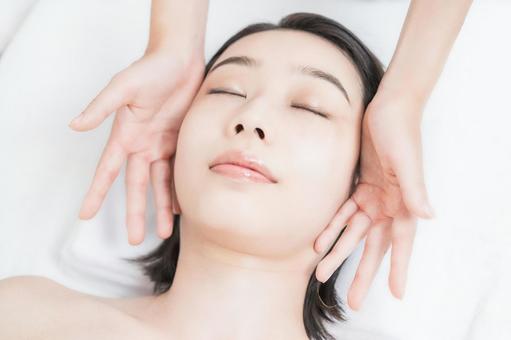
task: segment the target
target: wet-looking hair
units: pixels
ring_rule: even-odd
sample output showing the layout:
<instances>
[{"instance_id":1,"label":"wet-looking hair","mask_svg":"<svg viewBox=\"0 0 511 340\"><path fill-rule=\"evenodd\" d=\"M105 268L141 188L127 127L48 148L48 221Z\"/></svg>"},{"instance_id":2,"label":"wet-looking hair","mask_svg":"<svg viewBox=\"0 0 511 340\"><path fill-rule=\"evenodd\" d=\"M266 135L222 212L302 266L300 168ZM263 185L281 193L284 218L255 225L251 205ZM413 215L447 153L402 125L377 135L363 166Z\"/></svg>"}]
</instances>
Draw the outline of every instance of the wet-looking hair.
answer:
<instances>
[{"instance_id":1,"label":"wet-looking hair","mask_svg":"<svg viewBox=\"0 0 511 340\"><path fill-rule=\"evenodd\" d=\"M205 67L204 79L217 59L231 44L244 37L257 32L286 29L309 32L330 41L348 58L356 69L362 82L363 92L363 108L364 112L374 96L384 73L383 65L373 53L349 30L338 22L318 14L302 12L298 12L286 16L280 20L278 24L268 23L258 23L247 26L229 38L213 56ZM346 321L345 311L342 306L342 302L336 294L335 283L344 261L326 282L322 283L315 278L314 271L309 280L304 301L303 316L304 325L309 339L335 339L325 328L325 322ZM142 266L144 272L154 284L153 293L159 295L169 290L172 284L176 270L180 246L180 215L175 215L174 220L174 227L172 235L161 243L158 247L148 254L132 259L124 259ZM354 192L360 169L360 155L353 172L350 196ZM343 229L338 238L342 235Z\"/></svg>"}]
</instances>

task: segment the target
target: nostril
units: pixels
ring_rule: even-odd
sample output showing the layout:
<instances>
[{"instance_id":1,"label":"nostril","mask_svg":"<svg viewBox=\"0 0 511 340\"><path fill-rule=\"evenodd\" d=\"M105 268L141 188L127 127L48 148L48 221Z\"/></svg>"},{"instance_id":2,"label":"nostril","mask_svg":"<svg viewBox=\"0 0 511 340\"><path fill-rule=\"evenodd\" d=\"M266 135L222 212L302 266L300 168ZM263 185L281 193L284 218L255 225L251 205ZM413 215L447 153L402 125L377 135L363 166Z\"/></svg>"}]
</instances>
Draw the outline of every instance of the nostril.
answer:
<instances>
[{"instance_id":1,"label":"nostril","mask_svg":"<svg viewBox=\"0 0 511 340\"><path fill-rule=\"evenodd\" d=\"M235 130L236 128L236 133L239 133L243 128L241 124L237 124Z\"/></svg>"},{"instance_id":2,"label":"nostril","mask_svg":"<svg viewBox=\"0 0 511 340\"><path fill-rule=\"evenodd\" d=\"M264 133L260 128L256 128L256 130L258 134L261 139L264 139Z\"/></svg>"}]
</instances>

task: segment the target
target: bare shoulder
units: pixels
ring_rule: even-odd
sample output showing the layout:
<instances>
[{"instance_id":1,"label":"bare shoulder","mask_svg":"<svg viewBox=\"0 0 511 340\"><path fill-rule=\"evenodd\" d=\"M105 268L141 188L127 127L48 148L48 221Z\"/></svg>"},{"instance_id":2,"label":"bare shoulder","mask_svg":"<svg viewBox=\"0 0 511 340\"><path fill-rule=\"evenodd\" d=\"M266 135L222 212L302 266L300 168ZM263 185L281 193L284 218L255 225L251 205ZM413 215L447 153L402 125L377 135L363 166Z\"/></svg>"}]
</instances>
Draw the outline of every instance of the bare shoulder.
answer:
<instances>
[{"instance_id":1,"label":"bare shoulder","mask_svg":"<svg viewBox=\"0 0 511 340\"><path fill-rule=\"evenodd\" d=\"M52 309L52 307L58 307L64 304L73 303L85 302L88 295L68 288L61 284L46 277L38 276L25 275L12 277L6 279L0 280L0 301L5 302L0 305L0 316L4 308L15 308L15 311L20 312L22 308L25 308L24 313L30 313L35 310L43 308Z\"/></svg>"},{"instance_id":2,"label":"bare shoulder","mask_svg":"<svg viewBox=\"0 0 511 340\"><path fill-rule=\"evenodd\" d=\"M56 283L56 282L45 277L28 275L10 277L0 280L0 293L4 293L7 289L11 289L17 286L22 285L32 285L35 283Z\"/></svg>"},{"instance_id":3,"label":"bare shoulder","mask_svg":"<svg viewBox=\"0 0 511 340\"><path fill-rule=\"evenodd\" d=\"M71 294L73 291L58 283L46 277L38 276L26 275L22 276L9 277L0 281L0 295L2 299L35 298L48 298L50 293L66 294ZM39 294L43 292L47 294Z\"/></svg>"},{"instance_id":4,"label":"bare shoulder","mask_svg":"<svg viewBox=\"0 0 511 340\"><path fill-rule=\"evenodd\" d=\"M130 339L145 335L150 331L135 319L106 303L100 298L73 290L45 277L28 275L8 278L0 281L0 339L77 339Z\"/></svg>"}]
</instances>

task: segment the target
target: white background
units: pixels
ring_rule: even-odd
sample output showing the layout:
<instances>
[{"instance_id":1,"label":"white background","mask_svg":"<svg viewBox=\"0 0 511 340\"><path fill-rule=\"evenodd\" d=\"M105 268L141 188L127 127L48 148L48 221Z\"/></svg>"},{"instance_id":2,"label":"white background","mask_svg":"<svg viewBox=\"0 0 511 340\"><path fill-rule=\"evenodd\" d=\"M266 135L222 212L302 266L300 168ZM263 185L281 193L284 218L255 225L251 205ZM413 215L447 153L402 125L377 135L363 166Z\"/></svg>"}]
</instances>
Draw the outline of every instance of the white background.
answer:
<instances>
[{"instance_id":1,"label":"white background","mask_svg":"<svg viewBox=\"0 0 511 340\"><path fill-rule=\"evenodd\" d=\"M124 172L117 179L98 215L91 221L78 221L77 215L109 133L113 115L97 130L78 134L67 127L68 122L82 110L106 84L112 76L140 56L147 42L149 19L149 1L123 0L58 1L2 0L0 6L0 124L0 278L25 274L46 276L75 289L97 295L118 296L150 293L150 285L138 270L122 262L119 257L145 253L160 241L154 234L154 208L149 200L148 232L144 243L137 247L128 245L124 222L125 205ZM511 1L475 1L438 83L426 107L422 124L425 172L430 197L437 214L436 220L419 222L404 301L398 301L391 296L388 286L389 252L384 260L361 311L348 311L349 321L334 328L339 339L474 340L511 338L511 275L509 271L511 236L511 150L510 68L511 54ZM235 1L210 1L206 41L206 61L232 33L248 24L259 21L277 22L282 16L298 11L311 11L332 17L354 31L387 65L390 60L408 7L409 1ZM341 273L338 288L344 302L363 248L363 241Z\"/></svg>"}]
</instances>

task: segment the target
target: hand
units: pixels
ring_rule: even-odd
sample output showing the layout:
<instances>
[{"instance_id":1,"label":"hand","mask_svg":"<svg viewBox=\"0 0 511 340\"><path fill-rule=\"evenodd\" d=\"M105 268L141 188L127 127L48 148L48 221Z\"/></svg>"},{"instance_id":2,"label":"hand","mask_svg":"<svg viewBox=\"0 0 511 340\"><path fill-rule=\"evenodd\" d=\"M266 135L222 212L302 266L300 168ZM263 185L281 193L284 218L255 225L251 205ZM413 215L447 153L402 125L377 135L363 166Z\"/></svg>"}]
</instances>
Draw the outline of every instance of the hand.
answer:
<instances>
[{"instance_id":1,"label":"hand","mask_svg":"<svg viewBox=\"0 0 511 340\"><path fill-rule=\"evenodd\" d=\"M108 191L124 163L127 159L126 173L127 211L126 219L129 244L140 244L144 239L146 196L147 182L151 178L157 215L157 234L164 239L172 235L173 223L173 213L179 212L173 189L173 176L171 156L175 153L178 131L182 121L201 83L204 70L204 63L202 57L190 58L173 53L151 51L124 70L114 76L110 82L88 106L83 113L72 121L69 126L76 131L85 131L93 129L100 125L112 111L116 111L111 133L98 165L91 185L82 205L79 215L80 219L90 219L97 213Z\"/></svg>"},{"instance_id":2,"label":"hand","mask_svg":"<svg viewBox=\"0 0 511 340\"><path fill-rule=\"evenodd\" d=\"M394 296L402 299L406 281L409 260L411 255L416 229L417 217L432 218L434 213L429 205L423 175L420 121L422 110L418 102L406 101L395 96L385 100L375 97L368 106L363 120L362 129L360 177L354 193L340 208L330 223L318 237L314 246L316 251L320 253L329 248L347 223L348 226L331 251L317 266L316 276L319 281L325 282L354 249L367 233L363 255L348 294L348 302L351 308L356 310L360 307L374 277L375 273L391 243L392 247L389 286Z\"/></svg>"}]
</instances>

